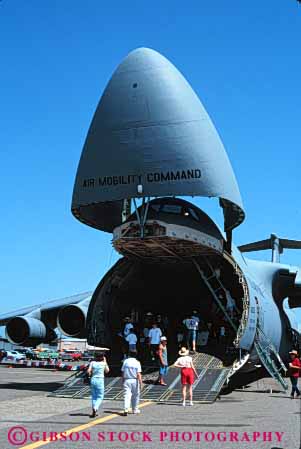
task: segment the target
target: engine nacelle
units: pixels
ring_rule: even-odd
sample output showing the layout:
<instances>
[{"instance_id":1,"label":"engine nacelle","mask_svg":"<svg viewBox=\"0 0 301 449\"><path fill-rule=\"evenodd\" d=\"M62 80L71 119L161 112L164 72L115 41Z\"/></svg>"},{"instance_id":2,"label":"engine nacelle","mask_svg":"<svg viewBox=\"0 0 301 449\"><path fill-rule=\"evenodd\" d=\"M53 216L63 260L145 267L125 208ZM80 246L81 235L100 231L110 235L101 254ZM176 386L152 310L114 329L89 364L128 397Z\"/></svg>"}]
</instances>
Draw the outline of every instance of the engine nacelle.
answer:
<instances>
[{"instance_id":1,"label":"engine nacelle","mask_svg":"<svg viewBox=\"0 0 301 449\"><path fill-rule=\"evenodd\" d=\"M89 301L90 303L90 297L89 300L86 300L81 303L77 304L71 304L64 307L59 311L57 318L57 325L61 332L67 336L71 337L84 338L86 337L86 320Z\"/></svg>"},{"instance_id":2,"label":"engine nacelle","mask_svg":"<svg viewBox=\"0 0 301 449\"><path fill-rule=\"evenodd\" d=\"M44 342L49 342L53 340L56 336L55 332L51 329L46 326L42 321L36 318L29 316L18 316L13 318L7 323L5 332L8 340L12 343L22 345L32 344L36 344Z\"/></svg>"}]
</instances>

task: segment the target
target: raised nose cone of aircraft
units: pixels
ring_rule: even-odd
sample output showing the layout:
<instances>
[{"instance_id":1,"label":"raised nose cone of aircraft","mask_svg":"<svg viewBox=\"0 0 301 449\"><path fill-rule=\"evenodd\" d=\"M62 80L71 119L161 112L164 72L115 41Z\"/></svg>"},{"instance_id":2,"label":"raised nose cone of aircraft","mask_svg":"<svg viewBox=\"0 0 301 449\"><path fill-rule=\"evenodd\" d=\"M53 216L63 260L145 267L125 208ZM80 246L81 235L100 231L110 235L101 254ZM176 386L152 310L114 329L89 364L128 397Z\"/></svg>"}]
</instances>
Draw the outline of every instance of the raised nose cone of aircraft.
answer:
<instances>
[{"instance_id":1,"label":"raised nose cone of aircraft","mask_svg":"<svg viewBox=\"0 0 301 449\"><path fill-rule=\"evenodd\" d=\"M102 230L111 231L121 223L122 200L142 196L196 196L219 197L225 214L225 229L232 229L243 221L244 215L239 189L230 163L220 138L201 102L181 73L164 57L157 52L147 48L139 48L128 55L115 71L104 92L94 115L82 153L78 169L73 193L72 210L73 214L84 223Z\"/></svg>"}]
</instances>

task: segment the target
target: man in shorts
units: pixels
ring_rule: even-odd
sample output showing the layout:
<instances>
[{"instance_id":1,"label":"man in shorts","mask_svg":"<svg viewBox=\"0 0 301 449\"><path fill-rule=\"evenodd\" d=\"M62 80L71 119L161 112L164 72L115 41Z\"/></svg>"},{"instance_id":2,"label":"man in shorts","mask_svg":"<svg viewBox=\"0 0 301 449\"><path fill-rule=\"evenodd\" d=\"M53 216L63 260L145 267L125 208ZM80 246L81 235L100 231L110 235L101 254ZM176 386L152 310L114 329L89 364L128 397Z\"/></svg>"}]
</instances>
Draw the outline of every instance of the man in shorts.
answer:
<instances>
[{"instance_id":1,"label":"man in shorts","mask_svg":"<svg viewBox=\"0 0 301 449\"><path fill-rule=\"evenodd\" d=\"M158 348L158 352L159 370L159 375L158 379L157 384L164 386L168 385L166 384L164 379L167 374L168 370L167 348L167 339L165 336L161 336L161 341Z\"/></svg>"}]
</instances>

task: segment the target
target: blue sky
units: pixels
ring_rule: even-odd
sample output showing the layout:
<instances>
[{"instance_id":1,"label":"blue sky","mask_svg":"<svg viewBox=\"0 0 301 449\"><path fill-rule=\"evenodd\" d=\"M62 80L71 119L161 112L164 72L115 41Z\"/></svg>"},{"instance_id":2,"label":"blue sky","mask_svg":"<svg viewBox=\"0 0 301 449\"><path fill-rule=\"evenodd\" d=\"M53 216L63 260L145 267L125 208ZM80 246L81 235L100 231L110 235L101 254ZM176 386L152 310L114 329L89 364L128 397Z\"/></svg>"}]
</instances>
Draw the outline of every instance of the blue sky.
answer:
<instances>
[{"instance_id":1,"label":"blue sky","mask_svg":"<svg viewBox=\"0 0 301 449\"><path fill-rule=\"evenodd\" d=\"M21 1L1 0L0 5L0 110L1 230L0 285L1 312L42 301L94 289L102 276L117 258L111 247L111 235L94 230L77 222L71 214L70 208L74 177L86 134L100 96L115 68L130 50L142 46L153 48L165 55L183 73L199 96L220 133L237 176L247 216L246 222L234 232L234 240L238 244L267 237L272 232L291 238L301 239L300 175L301 63L300 53L301 37L301 5L294 0L220 1L204 0L200 2L160 1L129 1L101 2L97 0L78 1L60 0L25 0ZM216 201L199 200L198 204L210 213L221 224L221 215ZM281 261L300 265L301 252L287 250ZM253 256L270 258L269 252Z\"/></svg>"}]
</instances>

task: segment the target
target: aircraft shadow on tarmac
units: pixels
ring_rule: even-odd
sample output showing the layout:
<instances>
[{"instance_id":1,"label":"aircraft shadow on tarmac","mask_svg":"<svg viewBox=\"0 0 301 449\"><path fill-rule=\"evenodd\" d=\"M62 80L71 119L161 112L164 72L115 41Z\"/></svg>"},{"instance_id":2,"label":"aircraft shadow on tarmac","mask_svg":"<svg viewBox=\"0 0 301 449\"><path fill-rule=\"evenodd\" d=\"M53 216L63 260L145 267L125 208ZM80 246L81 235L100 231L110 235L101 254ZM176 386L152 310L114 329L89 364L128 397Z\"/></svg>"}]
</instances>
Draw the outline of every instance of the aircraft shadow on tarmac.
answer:
<instances>
[{"instance_id":1,"label":"aircraft shadow on tarmac","mask_svg":"<svg viewBox=\"0 0 301 449\"><path fill-rule=\"evenodd\" d=\"M53 382L31 383L22 383L11 382L4 384L0 384L0 389L24 390L33 391L40 391L51 392L57 389L62 386L62 383L57 382Z\"/></svg>"}]
</instances>

